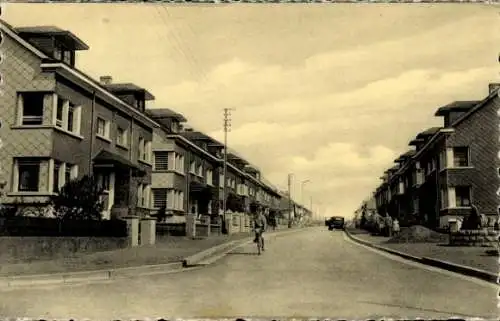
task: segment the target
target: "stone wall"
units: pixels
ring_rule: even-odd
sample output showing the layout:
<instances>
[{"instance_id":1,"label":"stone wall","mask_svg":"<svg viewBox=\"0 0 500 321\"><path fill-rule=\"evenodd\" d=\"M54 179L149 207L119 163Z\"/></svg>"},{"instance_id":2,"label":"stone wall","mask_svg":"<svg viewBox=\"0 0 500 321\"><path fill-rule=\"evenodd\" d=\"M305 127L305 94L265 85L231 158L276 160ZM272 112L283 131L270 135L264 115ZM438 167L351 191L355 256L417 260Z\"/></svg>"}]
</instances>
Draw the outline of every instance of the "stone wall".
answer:
<instances>
[{"instance_id":1,"label":"stone wall","mask_svg":"<svg viewBox=\"0 0 500 321\"><path fill-rule=\"evenodd\" d=\"M487 246L496 247L498 244L498 239L500 235L498 231L496 231L489 229L482 230L462 230L455 232L450 233L450 245L457 246L480 246L489 247Z\"/></svg>"}]
</instances>

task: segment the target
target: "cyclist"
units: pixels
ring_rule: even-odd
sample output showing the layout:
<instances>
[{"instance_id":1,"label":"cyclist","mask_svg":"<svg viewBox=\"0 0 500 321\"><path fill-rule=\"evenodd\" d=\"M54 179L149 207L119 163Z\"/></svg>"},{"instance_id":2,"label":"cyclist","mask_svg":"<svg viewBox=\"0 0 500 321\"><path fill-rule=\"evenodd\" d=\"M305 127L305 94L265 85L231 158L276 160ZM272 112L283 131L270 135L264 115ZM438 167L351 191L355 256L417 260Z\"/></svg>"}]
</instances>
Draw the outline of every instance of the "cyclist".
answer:
<instances>
[{"instance_id":1,"label":"cyclist","mask_svg":"<svg viewBox=\"0 0 500 321\"><path fill-rule=\"evenodd\" d=\"M254 225L255 237L254 242L256 243L258 242L258 238L261 237L262 239L262 249L264 252L264 240L262 236L267 227L267 222L266 218L263 213L260 211L254 215Z\"/></svg>"}]
</instances>

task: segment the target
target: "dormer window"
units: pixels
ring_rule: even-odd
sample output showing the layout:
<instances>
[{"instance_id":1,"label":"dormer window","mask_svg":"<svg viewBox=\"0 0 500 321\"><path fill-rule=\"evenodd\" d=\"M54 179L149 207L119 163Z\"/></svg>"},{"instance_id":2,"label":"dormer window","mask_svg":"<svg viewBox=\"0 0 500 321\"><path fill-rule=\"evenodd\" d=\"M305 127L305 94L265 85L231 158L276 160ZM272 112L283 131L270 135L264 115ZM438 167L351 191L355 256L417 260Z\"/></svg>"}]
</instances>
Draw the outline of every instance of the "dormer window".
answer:
<instances>
[{"instance_id":1,"label":"dormer window","mask_svg":"<svg viewBox=\"0 0 500 321\"><path fill-rule=\"evenodd\" d=\"M138 110L143 111L145 110L145 104L144 100L140 99L137 99L136 102L136 106Z\"/></svg>"},{"instance_id":2,"label":"dormer window","mask_svg":"<svg viewBox=\"0 0 500 321\"><path fill-rule=\"evenodd\" d=\"M173 121L172 120L171 127L171 131L174 133L178 133L179 131L179 124L177 122Z\"/></svg>"}]
</instances>

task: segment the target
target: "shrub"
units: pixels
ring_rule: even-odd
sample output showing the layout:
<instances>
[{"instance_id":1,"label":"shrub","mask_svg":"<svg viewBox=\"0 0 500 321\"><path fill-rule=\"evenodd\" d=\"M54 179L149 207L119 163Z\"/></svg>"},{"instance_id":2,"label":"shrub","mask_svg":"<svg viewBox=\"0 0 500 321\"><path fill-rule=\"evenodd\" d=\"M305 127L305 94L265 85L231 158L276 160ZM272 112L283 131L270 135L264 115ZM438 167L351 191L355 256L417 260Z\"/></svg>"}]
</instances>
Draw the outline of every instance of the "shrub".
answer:
<instances>
[{"instance_id":1,"label":"shrub","mask_svg":"<svg viewBox=\"0 0 500 321\"><path fill-rule=\"evenodd\" d=\"M51 202L54 208L57 218L65 220L100 220L102 217L102 212L104 208L104 202L100 199L103 194L103 189L99 187L96 180L91 176L85 176L80 179L73 180L65 184L57 195L51 197Z\"/></svg>"}]
</instances>

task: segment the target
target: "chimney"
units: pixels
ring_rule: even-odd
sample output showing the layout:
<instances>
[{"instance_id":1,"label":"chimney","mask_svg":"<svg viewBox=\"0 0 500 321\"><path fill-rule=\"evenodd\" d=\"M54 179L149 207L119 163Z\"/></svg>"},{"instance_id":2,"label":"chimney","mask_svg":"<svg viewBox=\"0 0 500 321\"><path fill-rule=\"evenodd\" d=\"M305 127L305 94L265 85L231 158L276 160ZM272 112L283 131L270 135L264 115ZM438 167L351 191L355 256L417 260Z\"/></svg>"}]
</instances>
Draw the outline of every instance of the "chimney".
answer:
<instances>
[{"instance_id":1,"label":"chimney","mask_svg":"<svg viewBox=\"0 0 500 321\"><path fill-rule=\"evenodd\" d=\"M494 91L498 91L500 88L500 83L490 83L489 86L489 94L493 93Z\"/></svg>"},{"instance_id":2,"label":"chimney","mask_svg":"<svg viewBox=\"0 0 500 321\"><path fill-rule=\"evenodd\" d=\"M100 79L101 84L106 85L110 85L112 82L112 77L110 76L101 76Z\"/></svg>"}]
</instances>

